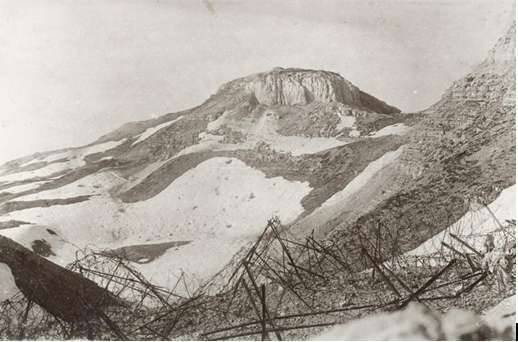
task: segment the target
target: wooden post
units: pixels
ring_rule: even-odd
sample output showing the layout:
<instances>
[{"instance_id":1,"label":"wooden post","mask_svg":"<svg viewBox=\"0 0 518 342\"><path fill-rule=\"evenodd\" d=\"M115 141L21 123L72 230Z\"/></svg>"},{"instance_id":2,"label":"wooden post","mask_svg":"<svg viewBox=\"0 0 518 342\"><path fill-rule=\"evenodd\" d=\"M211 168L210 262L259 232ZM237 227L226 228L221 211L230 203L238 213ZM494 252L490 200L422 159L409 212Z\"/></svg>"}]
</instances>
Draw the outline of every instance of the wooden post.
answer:
<instances>
[{"instance_id":1,"label":"wooden post","mask_svg":"<svg viewBox=\"0 0 518 342\"><path fill-rule=\"evenodd\" d=\"M23 340L25 337L25 328L26 324L30 309L31 309L32 305L33 302L29 299L27 299L27 303L26 308L23 315L22 322L21 327L20 325L20 330L18 334L18 338L19 340Z\"/></svg>"},{"instance_id":2,"label":"wooden post","mask_svg":"<svg viewBox=\"0 0 518 342\"><path fill-rule=\"evenodd\" d=\"M482 253L481 253L477 250L461 239L456 235L452 233L449 234L449 235L460 243L467 248L473 252L478 256L481 257L483 257Z\"/></svg>"},{"instance_id":3,"label":"wooden post","mask_svg":"<svg viewBox=\"0 0 518 342\"><path fill-rule=\"evenodd\" d=\"M504 229L504 227L496 216L493 212L489 207L488 205L484 203L484 206L490 214L499 227L500 229Z\"/></svg>"},{"instance_id":4,"label":"wooden post","mask_svg":"<svg viewBox=\"0 0 518 342\"><path fill-rule=\"evenodd\" d=\"M441 244L455 253L467 259L467 261L471 268L474 272L481 268L479 267L477 267L473 262L469 256L468 254L465 254L459 251L447 243L443 241L442 240Z\"/></svg>"},{"instance_id":5,"label":"wooden post","mask_svg":"<svg viewBox=\"0 0 518 342\"><path fill-rule=\"evenodd\" d=\"M374 270L375 268L378 272L382 277L382 278L385 282L398 298L402 297L401 296L401 295L394 285L390 280L384 273L377 264L375 260L369 254L366 249L362 249L363 253L365 254L372 264Z\"/></svg>"},{"instance_id":6,"label":"wooden post","mask_svg":"<svg viewBox=\"0 0 518 342\"><path fill-rule=\"evenodd\" d=\"M386 270L389 274L389 275L393 276L396 280L405 290L409 292L409 294L413 293L413 292L409 286L405 283L404 283L402 279L396 274L389 268L383 263L380 263L381 267ZM416 297L417 301L418 300L420 299Z\"/></svg>"},{"instance_id":7,"label":"wooden post","mask_svg":"<svg viewBox=\"0 0 518 342\"><path fill-rule=\"evenodd\" d=\"M267 337L266 324L266 301L265 286L263 283L261 286L261 292L262 312L262 317L261 321L262 331L262 341L265 341Z\"/></svg>"},{"instance_id":8,"label":"wooden post","mask_svg":"<svg viewBox=\"0 0 518 342\"><path fill-rule=\"evenodd\" d=\"M261 242L267 231L270 226L268 221L268 223L265 228L250 250L249 250L245 256L242 261L249 262L251 258L255 252L260 242ZM239 271L241 269L241 265L239 265L239 266L235 268L228 280L229 284Z\"/></svg>"},{"instance_id":9,"label":"wooden post","mask_svg":"<svg viewBox=\"0 0 518 342\"><path fill-rule=\"evenodd\" d=\"M256 293L260 296L261 296L261 294L258 286L251 271L246 262L243 262L243 264ZM266 315L271 326L275 329L276 329L274 322L271 318L271 316L268 311L266 307L264 307L265 311L265 315ZM282 337L279 331L275 331L276 337L277 335L278 340L282 340ZM252 302L253 300L251 293L250 295ZM261 320L261 315L258 314L258 315ZM247 284L244 282L243 280L243 284Z\"/></svg>"},{"instance_id":10,"label":"wooden post","mask_svg":"<svg viewBox=\"0 0 518 342\"><path fill-rule=\"evenodd\" d=\"M268 264L265 260L261 258L261 259L266 267L270 269L277 277L283 288L288 290L296 296L303 304L307 306L309 310L313 311L313 309L296 291L288 282L288 281L283 278L278 272L273 269L273 267Z\"/></svg>"},{"instance_id":11,"label":"wooden post","mask_svg":"<svg viewBox=\"0 0 518 342\"><path fill-rule=\"evenodd\" d=\"M253 309L259 319L261 319L261 315L259 310L256 304L251 291L246 282L246 281L243 280L241 283L245 289L246 292L248 296Z\"/></svg>"},{"instance_id":12,"label":"wooden post","mask_svg":"<svg viewBox=\"0 0 518 342\"><path fill-rule=\"evenodd\" d=\"M143 278L136 272L125 264L121 262L121 266L122 266L139 281L147 288L162 302L162 304L170 308L171 309L173 309L172 305L163 298L157 290L154 285L150 284L147 280Z\"/></svg>"},{"instance_id":13,"label":"wooden post","mask_svg":"<svg viewBox=\"0 0 518 342\"><path fill-rule=\"evenodd\" d=\"M452 266L456 263L456 259L452 259L447 265L434 275L424 284L416 291L407 298L400 306L400 308L404 308L410 302L414 299L416 298L427 288L434 282Z\"/></svg>"},{"instance_id":14,"label":"wooden post","mask_svg":"<svg viewBox=\"0 0 518 342\"><path fill-rule=\"evenodd\" d=\"M285 251L286 255L291 263L291 265L295 265L296 264L289 251L276 229L273 223L272 223L270 227L272 230L276 238L279 242L280 243L283 250ZM307 290L308 288L303 278L299 272L297 268L294 268L296 274L299 279L302 283Z\"/></svg>"}]
</instances>

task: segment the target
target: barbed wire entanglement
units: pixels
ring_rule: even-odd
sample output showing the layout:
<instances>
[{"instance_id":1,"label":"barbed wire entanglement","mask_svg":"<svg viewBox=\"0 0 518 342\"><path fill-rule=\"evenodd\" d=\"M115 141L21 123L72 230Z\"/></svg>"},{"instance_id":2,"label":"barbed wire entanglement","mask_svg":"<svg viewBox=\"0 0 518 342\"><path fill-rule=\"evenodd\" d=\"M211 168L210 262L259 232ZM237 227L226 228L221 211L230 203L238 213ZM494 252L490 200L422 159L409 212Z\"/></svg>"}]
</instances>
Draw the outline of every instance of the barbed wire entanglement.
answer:
<instances>
[{"instance_id":1,"label":"barbed wire entanglement","mask_svg":"<svg viewBox=\"0 0 518 342\"><path fill-rule=\"evenodd\" d=\"M123 257L109 252L86 250L77 254L76 260L67 268L95 282L117 298L117 304L100 308L84 303L91 313L82 319L68 320L54 316L19 293L0 305L0 338L15 338L22 339L26 336L61 339L75 338L149 340L192 339L217 340L239 338L283 340L310 336L320 329L379 311L396 310L404 307L412 301L418 301L437 310L443 310L455 306L478 309L477 305L495 303L514 292L515 266L515 220L500 222L493 212L494 228L482 230L477 227L480 210L467 214L466 220L474 222L474 229L468 229L466 224L453 225L433 238L435 248L423 249L417 252L402 249L406 237L380 223L373 231L358 230L349 232L355 235L347 249L333 239L317 239L312 235L300 240L291 235L276 217L269 219L264 230L257 240L244 247L223 270L196 290L188 289L183 273L173 288L167 289L152 284Z\"/></svg>"}]
</instances>

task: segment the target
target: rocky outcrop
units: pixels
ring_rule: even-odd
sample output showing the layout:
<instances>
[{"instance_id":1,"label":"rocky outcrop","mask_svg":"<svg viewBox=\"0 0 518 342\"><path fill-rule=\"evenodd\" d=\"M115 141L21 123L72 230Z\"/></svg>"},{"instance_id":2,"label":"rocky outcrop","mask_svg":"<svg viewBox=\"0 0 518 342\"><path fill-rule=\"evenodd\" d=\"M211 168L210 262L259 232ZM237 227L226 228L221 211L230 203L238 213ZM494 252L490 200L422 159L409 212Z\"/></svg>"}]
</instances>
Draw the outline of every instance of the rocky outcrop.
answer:
<instances>
[{"instance_id":1,"label":"rocky outcrop","mask_svg":"<svg viewBox=\"0 0 518 342\"><path fill-rule=\"evenodd\" d=\"M454 83L445 93L439 102L426 111L430 113L440 111L443 106L450 105L454 102L461 104L482 104L493 101L501 101L502 105L507 106L514 106L515 100L515 58L516 36L516 26L514 21L505 35L498 40L494 47L490 50L486 59L480 64L474 68L472 72ZM502 92L504 95L502 99Z\"/></svg>"},{"instance_id":2,"label":"rocky outcrop","mask_svg":"<svg viewBox=\"0 0 518 342\"><path fill-rule=\"evenodd\" d=\"M0 236L0 263L4 263L11 269L16 285L29 301L36 303L53 315L67 322L77 322L97 316L99 310L110 305L118 305L117 301L113 295L93 282L76 273L61 267L37 255L21 245L10 239Z\"/></svg>"},{"instance_id":3,"label":"rocky outcrop","mask_svg":"<svg viewBox=\"0 0 518 342\"><path fill-rule=\"evenodd\" d=\"M401 111L362 91L338 74L326 71L309 70L292 68L287 69L281 68L276 68L268 72L256 74L230 82L221 87L218 93L241 90L254 94L258 102L265 105L305 105L315 101L326 103L338 102L362 109L380 113L397 113Z\"/></svg>"}]
</instances>

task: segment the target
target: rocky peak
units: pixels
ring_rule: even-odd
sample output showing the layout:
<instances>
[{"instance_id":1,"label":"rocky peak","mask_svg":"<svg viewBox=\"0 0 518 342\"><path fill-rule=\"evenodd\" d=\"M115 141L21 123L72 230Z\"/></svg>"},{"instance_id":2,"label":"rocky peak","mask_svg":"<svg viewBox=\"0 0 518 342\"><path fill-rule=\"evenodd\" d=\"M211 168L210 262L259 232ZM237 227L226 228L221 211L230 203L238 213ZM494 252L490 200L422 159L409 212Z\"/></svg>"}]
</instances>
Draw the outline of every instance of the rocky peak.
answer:
<instances>
[{"instance_id":1,"label":"rocky peak","mask_svg":"<svg viewBox=\"0 0 518 342\"><path fill-rule=\"evenodd\" d=\"M242 90L253 94L259 103L266 105L305 105L315 101L325 103L336 102L380 113L396 113L401 112L396 108L388 105L382 101L362 91L337 73L319 70L312 70L293 68L283 68L277 67L268 72L261 73L238 79L224 85L219 92Z\"/></svg>"},{"instance_id":2,"label":"rocky peak","mask_svg":"<svg viewBox=\"0 0 518 342\"><path fill-rule=\"evenodd\" d=\"M487 105L488 103L497 102L506 107L514 107L515 103L515 70L516 28L514 20L506 34L501 37L489 52L487 58L480 64L475 67L471 73L461 79L457 80L445 93L439 102L438 102L424 112L440 112L441 108L449 112L453 112L451 107L459 104L463 106L467 103L482 105ZM464 119L457 115L457 119L461 123Z\"/></svg>"},{"instance_id":3,"label":"rocky peak","mask_svg":"<svg viewBox=\"0 0 518 342\"><path fill-rule=\"evenodd\" d=\"M495 45L490 51L486 59L479 67L479 69L491 69L490 71L497 73L503 73L507 72L509 68L513 66L515 62L516 36L516 23L517 22L513 21L506 34L499 39Z\"/></svg>"}]
</instances>

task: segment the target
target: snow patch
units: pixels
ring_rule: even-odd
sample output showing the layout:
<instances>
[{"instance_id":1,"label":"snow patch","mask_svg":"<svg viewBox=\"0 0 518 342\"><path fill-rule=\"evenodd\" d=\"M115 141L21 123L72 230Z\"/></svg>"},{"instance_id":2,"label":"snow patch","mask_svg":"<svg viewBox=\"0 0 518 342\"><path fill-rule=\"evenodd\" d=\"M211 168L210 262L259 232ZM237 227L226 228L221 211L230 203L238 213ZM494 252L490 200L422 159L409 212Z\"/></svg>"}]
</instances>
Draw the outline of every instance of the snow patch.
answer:
<instances>
[{"instance_id":1,"label":"snow patch","mask_svg":"<svg viewBox=\"0 0 518 342\"><path fill-rule=\"evenodd\" d=\"M343 115L343 114L337 112L338 117L339 115L340 121L336 128L337 130L341 130L345 128L351 128L355 127L356 119L354 116Z\"/></svg>"},{"instance_id":2,"label":"snow patch","mask_svg":"<svg viewBox=\"0 0 518 342\"><path fill-rule=\"evenodd\" d=\"M449 236L450 233L455 234L479 251L483 251L483 246L486 235L492 233L495 238L496 247L504 245L506 235L502 231L499 224L505 224L505 220L509 220L516 219L516 184L503 190L493 203L488 205L488 208L483 206L477 210L468 212L456 222L443 231L437 234L426 241L413 250L404 254L409 256L418 255L430 255L441 251L442 247L441 242L443 241L461 251L465 248L457 241Z\"/></svg>"},{"instance_id":3,"label":"snow patch","mask_svg":"<svg viewBox=\"0 0 518 342\"><path fill-rule=\"evenodd\" d=\"M277 117L268 112L263 113L261 117L254 121L246 121L242 120L238 122L230 120L231 112L226 112L216 119L208 124L208 131L212 131L216 130L224 124L237 131L242 133L246 138L245 142L234 144L225 144L221 142L225 137L204 132L198 136L202 139L198 144L188 147L179 152L176 156L205 151L240 150L238 149L249 150L254 149L258 143L263 142L267 144L273 149L279 152L290 153L295 156L306 154L312 154L349 143L351 141L343 141L335 138L317 137L287 136L280 135L277 131ZM351 123L350 119L345 118L346 122Z\"/></svg>"},{"instance_id":4,"label":"snow patch","mask_svg":"<svg viewBox=\"0 0 518 342\"><path fill-rule=\"evenodd\" d=\"M207 131L214 131L220 128L227 120L231 112L232 111L226 111L215 120L208 123L207 127Z\"/></svg>"},{"instance_id":5,"label":"snow patch","mask_svg":"<svg viewBox=\"0 0 518 342\"><path fill-rule=\"evenodd\" d=\"M311 229L319 226L322 222L326 222L336 217L342 213L351 211L361 200L362 196L369 196L369 183L380 184L376 180L380 173L387 169L391 175L389 166L397 160L401 153L404 147L400 147L399 149L386 153L381 157L373 161L340 191L337 192L323 203L310 214L296 223L297 227L311 227ZM377 194L376 198L381 198L385 195Z\"/></svg>"},{"instance_id":6,"label":"snow patch","mask_svg":"<svg viewBox=\"0 0 518 342\"><path fill-rule=\"evenodd\" d=\"M23 167L42 162L45 162L50 163L67 157L68 156L68 152L56 152L50 154L45 157L41 157L30 160L27 162L20 165L19 166L19 167Z\"/></svg>"},{"instance_id":7,"label":"snow patch","mask_svg":"<svg viewBox=\"0 0 518 342\"><path fill-rule=\"evenodd\" d=\"M96 195L107 192L110 188L124 182L121 179L111 172L102 172L89 175L78 180L58 188L47 190L17 198L17 201L29 201L41 199L52 199L67 198L88 195Z\"/></svg>"},{"instance_id":8,"label":"snow patch","mask_svg":"<svg viewBox=\"0 0 518 342\"><path fill-rule=\"evenodd\" d=\"M33 182L10 187L0 190L0 193L4 192L8 192L14 194L15 194L26 191L35 189L42 185L46 183L47 182L38 181L40 182Z\"/></svg>"},{"instance_id":9,"label":"snow patch","mask_svg":"<svg viewBox=\"0 0 518 342\"><path fill-rule=\"evenodd\" d=\"M402 123L398 123L393 125L387 126L376 132L370 134L369 137L379 137L389 135L403 135L407 133L410 128L410 127Z\"/></svg>"},{"instance_id":10,"label":"snow patch","mask_svg":"<svg viewBox=\"0 0 518 342\"><path fill-rule=\"evenodd\" d=\"M349 132L349 137L351 137L355 138L360 136L361 134L361 132L356 129L354 129Z\"/></svg>"},{"instance_id":11,"label":"snow patch","mask_svg":"<svg viewBox=\"0 0 518 342\"><path fill-rule=\"evenodd\" d=\"M186 245L180 247L168 249L165 254L147 264L142 265L134 262L133 266L154 284L175 284L183 272L189 292L192 293L209 278L209 275L214 275L222 269L234 255L248 240L244 239L235 239L203 238ZM179 294L185 295L183 286L178 286Z\"/></svg>"},{"instance_id":12,"label":"snow patch","mask_svg":"<svg viewBox=\"0 0 518 342\"><path fill-rule=\"evenodd\" d=\"M325 202L322 205L322 207L329 207L344 201L352 195L356 193L362 189L376 173L385 167L385 166L394 161L400 156L402 149L400 148L397 150L385 153L383 156L370 163L365 169L350 182L347 185L344 189L336 193Z\"/></svg>"},{"instance_id":13,"label":"snow patch","mask_svg":"<svg viewBox=\"0 0 518 342\"><path fill-rule=\"evenodd\" d=\"M11 182L39 177L48 177L52 174L69 170L80 167L86 164L84 160L85 157L92 154L104 152L114 148L123 143L127 139L123 139L118 141L111 141L86 147L72 150L66 152L66 156L69 160L67 161L49 164L41 168L34 170L10 174L0 177L0 182Z\"/></svg>"},{"instance_id":14,"label":"snow patch","mask_svg":"<svg viewBox=\"0 0 518 342\"><path fill-rule=\"evenodd\" d=\"M171 125L179 120L183 118L183 116L181 116L175 119L158 125L147 129L142 133L140 134L138 139L132 143L132 147L133 146L145 140L163 128L167 127Z\"/></svg>"},{"instance_id":15,"label":"snow patch","mask_svg":"<svg viewBox=\"0 0 518 342\"><path fill-rule=\"evenodd\" d=\"M79 162L80 166L84 165L83 159L87 156L93 154L105 152L114 148L124 143L128 139L123 139L116 141L110 141L103 143L90 146L76 150L71 151L70 155L75 161Z\"/></svg>"},{"instance_id":16,"label":"snow patch","mask_svg":"<svg viewBox=\"0 0 518 342\"><path fill-rule=\"evenodd\" d=\"M278 151L290 153L295 156L306 154L311 154L335 147L347 144L347 142L339 140L335 138L315 137L312 138L296 136L284 136L277 133L277 119L272 115L268 116L265 112L262 117L261 116L252 132L250 139L256 142L262 141L270 145L274 149Z\"/></svg>"},{"instance_id":17,"label":"snow patch","mask_svg":"<svg viewBox=\"0 0 518 342\"><path fill-rule=\"evenodd\" d=\"M8 265L4 263L0 263L0 302L10 298L18 292L18 288L17 287L11 270Z\"/></svg>"},{"instance_id":18,"label":"snow patch","mask_svg":"<svg viewBox=\"0 0 518 342\"><path fill-rule=\"evenodd\" d=\"M206 151L213 150L221 150L225 144L220 143L224 138L224 136L215 135L203 132L198 135L201 140L197 144L186 147L175 155L174 158L179 156L184 155ZM239 144L226 144L228 145L239 146Z\"/></svg>"},{"instance_id":19,"label":"snow patch","mask_svg":"<svg viewBox=\"0 0 518 342\"><path fill-rule=\"evenodd\" d=\"M55 173L63 171L69 169L69 165L68 162L62 162L50 164L39 169L31 171L27 171L16 173L10 174L0 177L0 182L13 182L22 180L26 180L38 177L47 177Z\"/></svg>"},{"instance_id":20,"label":"snow patch","mask_svg":"<svg viewBox=\"0 0 518 342\"><path fill-rule=\"evenodd\" d=\"M176 179L170 186L157 195L147 200L133 204L131 211L137 215L148 216L154 212L162 212L169 213L175 218L169 221L169 229L173 228L176 234L182 231L190 236L195 226L201 233L211 236L218 236L223 235L239 237L257 233L256 227L262 227L269 217L277 214L284 223L292 222L304 209L299 201L311 190L307 182L290 182L281 177L267 178L265 174L248 166L238 159L217 157L205 161ZM155 233L164 228L159 225L153 229ZM282 208L276 203L283 203ZM254 194L252 200L250 194Z\"/></svg>"},{"instance_id":21,"label":"snow patch","mask_svg":"<svg viewBox=\"0 0 518 342\"><path fill-rule=\"evenodd\" d=\"M310 138L294 136L286 136L276 135L278 136L268 137L263 140L274 149L278 151L289 153L295 156L306 154L310 154L317 153L332 148L344 145L348 143L334 138L316 137Z\"/></svg>"}]
</instances>

